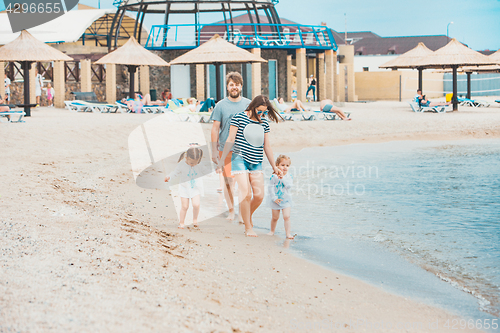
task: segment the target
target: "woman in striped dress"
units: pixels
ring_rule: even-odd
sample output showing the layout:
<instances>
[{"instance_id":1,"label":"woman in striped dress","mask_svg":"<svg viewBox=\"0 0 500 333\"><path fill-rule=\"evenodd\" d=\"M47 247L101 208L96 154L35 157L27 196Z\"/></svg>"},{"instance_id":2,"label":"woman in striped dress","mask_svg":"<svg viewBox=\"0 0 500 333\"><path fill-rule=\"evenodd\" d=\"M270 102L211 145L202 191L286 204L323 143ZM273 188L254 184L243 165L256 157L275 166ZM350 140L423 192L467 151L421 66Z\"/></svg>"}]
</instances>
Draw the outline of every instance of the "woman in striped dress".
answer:
<instances>
[{"instance_id":1,"label":"woman in striped dress","mask_svg":"<svg viewBox=\"0 0 500 333\"><path fill-rule=\"evenodd\" d=\"M257 235L253 230L252 215L262 202L264 197L264 182L262 166L263 156L265 154L274 172L280 179L282 176L282 171L275 166L273 153L271 148L269 134L270 128L266 117L276 122L278 122L281 117L277 111L273 108L269 100L266 96L261 95L254 98L245 111L234 115L231 121L229 135L225 145L223 154L220 161L224 161L230 150L234 147L231 162L231 172L235 177L239 190L239 196L241 213L245 226L245 232L246 236L257 237ZM219 165L220 169L224 165Z\"/></svg>"}]
</instances>

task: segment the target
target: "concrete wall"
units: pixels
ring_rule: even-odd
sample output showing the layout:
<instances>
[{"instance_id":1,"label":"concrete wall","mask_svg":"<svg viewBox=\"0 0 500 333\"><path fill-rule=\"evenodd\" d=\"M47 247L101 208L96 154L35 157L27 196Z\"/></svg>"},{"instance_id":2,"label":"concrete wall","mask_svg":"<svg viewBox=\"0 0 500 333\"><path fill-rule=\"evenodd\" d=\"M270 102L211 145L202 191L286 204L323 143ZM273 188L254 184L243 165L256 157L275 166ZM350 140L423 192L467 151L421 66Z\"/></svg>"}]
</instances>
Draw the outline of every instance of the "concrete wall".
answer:
<instances>
[{"instance_id":1,"label":"concrete wall","mask_svg":"<svg viewBox=\"0 0 500 333\"><path fill-rule=\"evenodd\" d=\"M362 55L358 56L354 56L354 72L362 72L364 67L368 67L369 71L388 71L388 69L379 68L379 66L389 61L398 57L399 55Z\"/></svg>"},{"instance_id":2,"label":"concrete wall","mask_svg":"<svg viewBox=\"0 0 500 333\"><path fill-rule=\"evenodd\" d=\"M358 100L399 100L401 95L401 101L411 100L416 93L418 85L418 71L395 71L373 72L359 72L355 73L355 87ZM429 72L424 70L423 75L423 91L426 96L430 98L443 97L443 74Z\"/></svg>"}]
</instances>

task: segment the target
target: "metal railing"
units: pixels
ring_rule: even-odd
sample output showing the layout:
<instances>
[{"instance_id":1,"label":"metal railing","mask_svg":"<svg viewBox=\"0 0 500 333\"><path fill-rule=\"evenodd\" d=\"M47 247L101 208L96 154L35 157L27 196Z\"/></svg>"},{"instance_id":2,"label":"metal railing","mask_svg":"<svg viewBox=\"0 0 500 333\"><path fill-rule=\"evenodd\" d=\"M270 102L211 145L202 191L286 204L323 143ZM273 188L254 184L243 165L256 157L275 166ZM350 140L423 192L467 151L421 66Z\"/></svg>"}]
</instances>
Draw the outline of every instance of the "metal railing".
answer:
<instances>
[{"instance_id":1,"label":"metal railing","mask_svg":"<svg viewBox=\"0 0 500 333\"><path fill-rule=\"evenodd\" d=\"M233 24L197 24L153 25L147 40L145 47L151 50L182 49L188 49L197 47L208 40L217 33L226 40L242 48L273 48L294 49L301 48L322 50L337 49L331 30L324 26L299 25L287 24L274 24L237 23Z\"/></svg>"}]
</instances>

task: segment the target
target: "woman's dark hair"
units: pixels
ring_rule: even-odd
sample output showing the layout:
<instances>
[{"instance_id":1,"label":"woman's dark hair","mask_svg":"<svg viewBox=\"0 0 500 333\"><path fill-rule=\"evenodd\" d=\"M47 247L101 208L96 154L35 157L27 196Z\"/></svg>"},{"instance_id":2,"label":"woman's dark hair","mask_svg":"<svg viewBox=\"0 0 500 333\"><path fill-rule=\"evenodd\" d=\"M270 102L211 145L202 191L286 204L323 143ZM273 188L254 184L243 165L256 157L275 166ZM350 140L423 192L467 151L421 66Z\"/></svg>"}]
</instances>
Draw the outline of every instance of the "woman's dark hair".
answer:
<instances>
[{"instance_id":1,"label":"woman's dark hair","mask_svg":"<svg viewBox=\"0 0 500 333\"><path fill-rule=\"evenodd\" d=\"M196 147L192 147L187 150L187 151L182 153L178 161L179 162L185 158L186 157L191 158L189 159L196 160L199 164L203 156L203 150L200 148Z\"/></svg>"},{"instance_id":2,"label":"woman's dark hair","mask_svg":"<svg viewBox=\"0 0 500 333\"><path fill-rule=\"evenodd\" d=\"M259 122L262 122L256 111L257 108L263 105L267 106L268 114L268 118L278 123L280 119L283 120L283 119L279 114L274 108L271 103L268 97L263 95L259 95L254 98L248 106L246 110L251 112L250 118L255 118L259 119Z\"/></svg>"}]
</instances>

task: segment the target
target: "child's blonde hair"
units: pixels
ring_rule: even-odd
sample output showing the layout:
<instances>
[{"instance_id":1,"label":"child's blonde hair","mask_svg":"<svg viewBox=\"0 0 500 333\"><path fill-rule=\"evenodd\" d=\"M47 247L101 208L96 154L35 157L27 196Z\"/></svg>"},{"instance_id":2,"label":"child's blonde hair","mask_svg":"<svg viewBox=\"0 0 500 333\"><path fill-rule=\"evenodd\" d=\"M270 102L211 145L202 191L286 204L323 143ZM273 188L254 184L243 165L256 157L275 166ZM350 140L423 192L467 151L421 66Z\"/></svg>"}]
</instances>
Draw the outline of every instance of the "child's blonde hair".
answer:
<instances>
[{"instance_id":1,"label":"child's blonde hair","mask_svg":"<svg viewBox=\"0 0 500 333\"><path fill-rule=\"evenodd\" d=\"M203 156L203 150L200 148L196 147L192 147L187 150L187 151L182 153L178 161L179 162L185 158L189 158L198 162L196 163L199 164Z\"/></svg>"},{"instance_id":2,"label":"child's blonde hair","mask_svg":"<svg viewBox=\"0 0 500 333\"><path fill-rule=\"evenodd\" d=\"M291 158L285 155L279 155L277 159L276 160L276 166L280 166L279 165L283 159L284 161L285 159L290 161L290 165L291 163Z\"/></svg>"}]
</instances>

